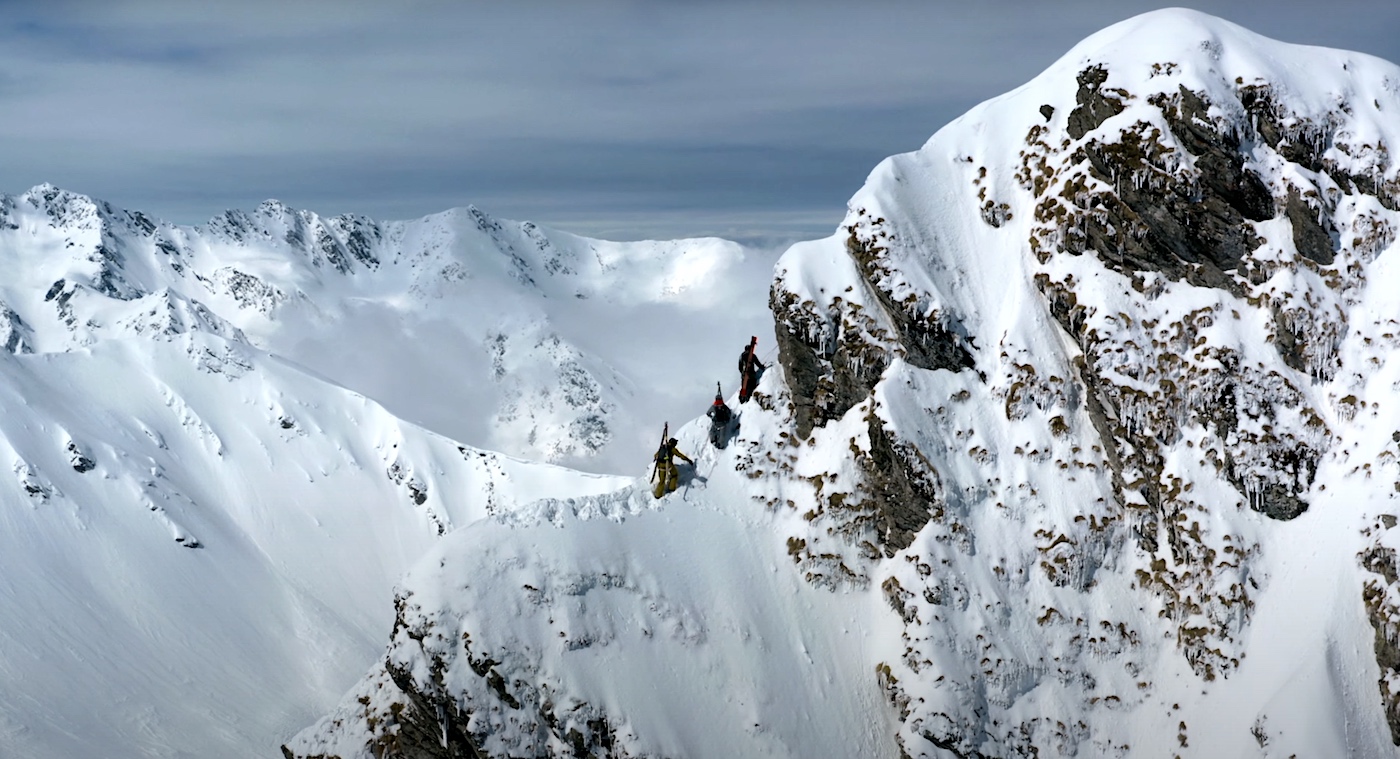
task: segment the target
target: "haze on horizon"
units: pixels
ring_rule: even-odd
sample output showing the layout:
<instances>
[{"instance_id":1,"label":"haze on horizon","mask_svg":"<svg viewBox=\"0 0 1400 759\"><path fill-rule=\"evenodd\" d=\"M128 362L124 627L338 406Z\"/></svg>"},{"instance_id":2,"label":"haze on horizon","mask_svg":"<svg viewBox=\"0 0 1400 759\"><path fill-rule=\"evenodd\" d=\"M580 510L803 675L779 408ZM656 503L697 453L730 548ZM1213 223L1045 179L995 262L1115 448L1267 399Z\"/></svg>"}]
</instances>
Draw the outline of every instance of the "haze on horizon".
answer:
<instances>
[{"instance_id":1,"label":"haze on horizon","mask_svg":"<svg viewBox=\"0 0 1400 759\"><path fill-rule=\"evenodd\" d=\"M0 34L0 142L8 148L0 170L0 193L17 193L44 181L177 223L198 224L229 208L249 209L268 197L325 215L356 213L379 219L409 219L471 203L496 216L533 221L588 235L620 240L715 235L761 245L825 236L839 223L847 199L882 157L918 148L939 128L973 105L1027 82L1089 33L1165 4L1150 2L996 2L966 6L905 2L839 3L637 2L495 4L418 2L404 4L252 1L215 7L139 0L106 4L1 2ZM1400 61L1400 6L1380 0L1274 5L1212 0L1192 6L1279 40L1354 50Z\"/></svg>"}]
</instances>

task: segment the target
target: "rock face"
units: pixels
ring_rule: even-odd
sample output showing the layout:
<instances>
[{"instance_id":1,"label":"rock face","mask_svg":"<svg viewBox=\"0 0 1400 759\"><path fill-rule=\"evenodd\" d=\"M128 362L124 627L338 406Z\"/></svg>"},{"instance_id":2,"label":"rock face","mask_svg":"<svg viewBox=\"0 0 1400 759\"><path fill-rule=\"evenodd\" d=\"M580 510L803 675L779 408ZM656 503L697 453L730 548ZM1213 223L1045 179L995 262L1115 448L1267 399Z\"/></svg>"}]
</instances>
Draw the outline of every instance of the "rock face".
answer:
<instances>
[{"instance_id":1,"label":"rock face","mask_svg":"<svg viewBox=\"0 0 1400 759\"><path fill-rule=\"evenodd\" d=\"M967 340L930 301L902 288L896 261L891 261L884 218L872 219L861 208L842 230L848 233L845 243L863 293L858 296L834 298L829 308L818 312L810 301L803 302L779 279L771 291L770 305L779 324L779 354L795 406L795 430L800 437L806 437L814 426L839 418L869 394L889 363L896 357L918 368L959 370L973 368L973 360L967 349Z\"/></svg>"},{"instance_id":2,"label":"rock face","mask_svg":"<svg viewBox=\"0 0 1400 759\"><path fill-rule=\"evenodd\" d=\"M433 616L409 594L396 597L396 621L389 656L358 687L342 711L322 722L331 731L352 728L355 741L344 756L370 755L384 759L477 759L500 756L571 756L608 758L636 756L615 746L615 732L600 709L584 704L570 703L566 711L550 700L546 692L526 690L524 703L512 695L522 683L509 683L501 673L502 662L472 651L471 635L452 620ZM502 735L529 735L529 740L512 745L502 740ZM305 755L283 745L283 756L291 759Z\"/></svg>"},{"instance_id":3,"label":"rock face","mask_svg":"<svg viewBox=\"0 0 1400 759\"><path fill-rule=\"evenodd\" d=\"M779 365L744 408L743 431L709 481L732 476L762 511L802 581L837 598L876 598L887 616L869 624L884 636L853 690L875 681L894 731L894 757L1159 756L1179 748L1225 754L1265 747L1282 755L1354 751L1381 755L1400 742L1400 611L1393 498L1400 488L1398 364L1400 296L1393 294L1400 187L1391 114L1400 109L1400 68L1363 56L1283 45L1191 11L1159 11L1096 34L1027 86L972 110L916 152L885 160L856 195L837 235L793 246L778 264L768 300L778 327ZM388 671L445 725L508 695L517 702L491 713L533 715L553 684L501 682L552 657L535 651L506 668L474 647L487 622L460 629L439 619L395 644ZM1341 743L1293 724L1316 712L1316 695L1275 677L1280 670L1315 672L1347 692L1325 695L1355 728ZM537 726L535 752L565 756L568 733ZM614 756L601 729L576 727L585 753ZM1249 647L1264 624L1289 626L1289 644ZM628 715L580 698L590 719L621 726ZM1351 645L1375 652L1359 663L1337 653ZM444 687L438 670L476 675ZM519 730L475 727L471 736L491 737ZM515 604L516 591L476 601ZM1306 80L1276 62L1303 62ZM782 754L756 739L754 756ZM476 743L483 756L517 756Z\"/></svg>"},{"instance_id":4,"label":"rock face","mask_svg":"<svg viewBox=\"0 0 1400 759\"><path fill-rule=\"evenodd\" d=\"M770 302L777 324L779 358L790 395L796 436L807 439L813 428L843 417L856 405L868 399L890 363L898 360L920 369L961 371L973 368L969 338L959 334L959 327L928 298L913 294L902 281L896 260L892 260L884 221L859 211L845 227L845 248L857 282L823 308L791 291L781 274L771 290ZM872 519L879 546L887 555L906 547L937 507L936 478L913 446L890 439L882 422L872 416L867 427L872 450L862 461L868 488L863 511Z\"/></svg>"},{"instance_id":5,"label":"rock face","mask_svg":"<svg viewBox=\"0 0 1400 759\"><path fill-rule=\"evenodd\" d=\"M1394 536L1390 534L1398 523L1394 514L1385 514L1363 533L1373 541L1358 556L1364 569L1372 575L1364 583L1363 596L1368 618L1374 630L1373 649L1380 672L1379 685L1387 722L1394 744L1400 747L1400 572L1397 568L1397 555Z\"/></svg>"},{"instance_id":6,"label":"rock face","mask_svg":"<svg viewBox=\"0 0 1400 759\"><path fill-rule=\"evenodd\" d=\"M1101 493L1071 526L1035 530L1046 580L1086 591L1105 580L1099 567L1135 565L1133 588L1156 599L1172 640L1195 675L1207 682L1235 673L1245 655L1239 640L1255 613L1263 532L1234 514L1237 503L1273 520L1296 520L1319 495L1319 468L1352 446L1341 430L1364 404L1354 392L1380 364L1347 362L1348 345L1377 345L1389 331L1364 307L1369 265L1395 242L1395 167L1381 121L1395 99L1385 69L1371 73L1370 88L1328 102L1282 95L1291 86L1253 61L1232 71L1219 33L1208 27L1183 29L1184 49L1133 60L1087 45L1063 60L1059 79L1074 64L1072 103L1009 98L963 119L981 126L1024 125L1018 145L992 146L949 128L918 153L891 160L853 201L846 225L849 261L814 272L814 256L785 258L771 298L785 347L782 357L800 436L866 402L865 416L888 416L893 428L870 436L871 450L920 450L943 501L908 493L866 500L866 506L901 528L879 534L884 551L930 568L956 563L914 536L948 527L956 545L960 519L947 494L998 490L997 476L970 483L958 461L935 456L926 441L936 434L976 443L979 430L919 420L943 416L949 406L898 410L891 404L894 382L910 383L913 369L965 372L979 381L949 398L1001 398L1005 423L1036 422L1077 445L969 446L965 454L986 471L1008 454L1055 457L1062 470L1100 470ZM913 756L935 747L959 756L1004 755L1046 745L1045 723L1021 723L1022 737L990 729L1000 708L937 710L917 680L938 660L937 651L958 647L933 625L948 618L944 598L968 594L934 572L893 573L883 584L893 609L907 622L906 669L881 670L892 700L905 719L902 747ZM991 287L977 300L957 291L977 278L970 258L1013 237L1032 257L1027 268L1009 260L997 274L1024 271L1038 296L1007 312ZM1014 704L1015 697L984 682L1006 676L991 665L950 688L964 701ZM1132 659L1148 634L1129 620L1103 619L1113 649ZM1041 627L1065 624L1092 640L1093 617L1047 603L1036 616ZM1058 363L1058 347L1024 330L1040 313L1050 316L1069 349ZM908 480L908 459L885 455L865 481ZM1045 658L1010 655L989 639L989 661L1014 660L1013 670L1044 674ZM1375 622L1382 671L1394 670L1391 623ZM986 232L958 231L941 203L982 221ZM918 176L949 184L967 176L964 192L917 190ZM1389 586L1387 554L1378 549L1363 555ZM1076 722L1063 718L1053 741L1075 746ZM1031 486L1005 496L1022 500L1051 487L1021 473ZM1386 595L1373 588L1366 603L1378 621ZM909 337L915 333L938 349L918 357ZM1393 714L1396 690L1387 674L1381 692ZM1359 63L1338 60L1333 69L1355 75Z\"/></svg>"}]
</instances>

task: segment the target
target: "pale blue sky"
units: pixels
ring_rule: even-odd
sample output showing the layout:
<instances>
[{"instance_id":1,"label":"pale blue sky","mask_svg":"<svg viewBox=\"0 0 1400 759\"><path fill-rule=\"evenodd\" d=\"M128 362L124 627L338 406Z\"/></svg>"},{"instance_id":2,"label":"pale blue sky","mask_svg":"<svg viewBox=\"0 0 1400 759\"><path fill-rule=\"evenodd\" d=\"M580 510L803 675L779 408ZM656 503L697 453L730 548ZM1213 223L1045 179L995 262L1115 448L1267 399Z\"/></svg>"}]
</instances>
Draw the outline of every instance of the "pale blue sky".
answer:
<instances>
[{"instance_id":1,"label":"pale blue sky","mask_svg":"<svg viewBox=\"0 0 1400 759\"><path fill-rule=\"evenodd\" d=\"M0 193L15 193L45 181L178 223L200 223L228 208L251 208L267 197L324 214L360 213L379 219L411 218L471 203L494 215L615 239L709 234L767 241L822 236L832 231L869 170L886 155L912 150L965 109L1029 80L1089 33L1164 3L1051 1L1003 2L474 2L0 2ZM1219 0L1191 5L1277 39L1356 50L1400 61L1400 4L1385 0L1273 4Z\"/></svg>"}]
</instances>

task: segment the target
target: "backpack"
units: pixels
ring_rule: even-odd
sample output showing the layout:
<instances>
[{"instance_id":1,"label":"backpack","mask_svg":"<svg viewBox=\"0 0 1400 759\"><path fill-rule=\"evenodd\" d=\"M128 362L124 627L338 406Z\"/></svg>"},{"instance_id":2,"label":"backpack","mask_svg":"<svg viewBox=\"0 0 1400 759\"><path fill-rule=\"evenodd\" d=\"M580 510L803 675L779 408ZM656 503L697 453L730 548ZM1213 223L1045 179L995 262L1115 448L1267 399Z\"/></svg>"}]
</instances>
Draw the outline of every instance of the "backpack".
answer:
<instances>
[{"instance_id":1,"label":"backpack","mask_svg":"<svg viewBox=\"0 0 1400 759\"><path fill-rule=\"evenodd\" d=\"M710 410L709 415L716 425L724 425L728 423L732 417L732 413L727 405L722 404L712 406Z\"/></svg>"}]
</instances>

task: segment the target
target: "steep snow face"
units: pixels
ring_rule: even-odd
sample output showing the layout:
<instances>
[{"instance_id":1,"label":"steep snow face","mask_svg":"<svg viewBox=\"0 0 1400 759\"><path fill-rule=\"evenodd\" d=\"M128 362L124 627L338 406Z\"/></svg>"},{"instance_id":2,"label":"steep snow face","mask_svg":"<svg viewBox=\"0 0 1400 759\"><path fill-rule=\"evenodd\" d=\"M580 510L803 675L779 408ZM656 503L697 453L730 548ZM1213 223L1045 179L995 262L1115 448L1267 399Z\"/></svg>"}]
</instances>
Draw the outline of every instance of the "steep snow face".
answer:
<instances>
[{"instance_id":1,"label":"steep snow face","mask_svg":"<svg viewBox=\"0 0 1400 759\"><path fill-rule=\"evenodd\" d=\"M332 714L288 743L293 756L449 755L744 756L1393 756L1400 733L1400 618L1396 377L1396 238L1400 169L1392 162L1400 68L1363 55L1282 44L1191 10L1148 13L1094 35L1025 87L979 106L914 151L877 166L835 236L793 246L779 262L771 295L782 362L765 376L729 449L702 455L690 490L653 501L622 493L541 510L547 525L497 519L463 529L402 585L389 654ZM703 446L698 422L681 433L687 452Z\"/></svg>"},{"instance_id":2,"label":"steep snow face","mask_svg":"<svg viewBox=\"0 0 1400 759\"><path fill-rule=\"evenodd\" d=\"M611 491L623 482L467 448L398 420L376 403L235 341L192 331L163 341L103 340L76 352L0 356L0 554L5 562L0 594L6 617L0 631L0 753L25 757L146 756L188 751L203 756L269 756L281 740L334 698L377 652L392 619L390 589L407 567L453 527L547 496Z\"/></svg>"},{"instance_id":3,"label":"steep snow face","mask_svg":"<svg viewBox=\"0 0 1400 759\"><path fill-rule=\"evenodd\" d=\"M771 316L760 306L773 257L718 239L621 243L587 239L525 223L499 221L470 206L414 221L381 223L355 216L325 218L269 200L250 213L231 211L198 228L173 226L47 185L18 196L0 196L0 265L15 275L0 284L0 344L13 353L70 351L105 339L204 332L250 342L387 404L392 413L446 435L516 455L603 471L632 471L649 457L653 423L702 407L716 380L732 385L733 356L752 334L771 335Z\"/></svg>"}]
</instances>

